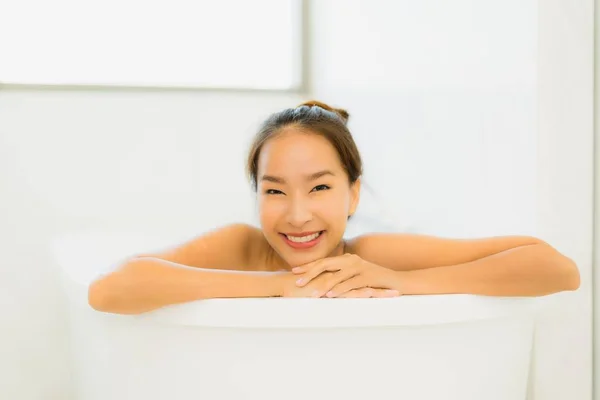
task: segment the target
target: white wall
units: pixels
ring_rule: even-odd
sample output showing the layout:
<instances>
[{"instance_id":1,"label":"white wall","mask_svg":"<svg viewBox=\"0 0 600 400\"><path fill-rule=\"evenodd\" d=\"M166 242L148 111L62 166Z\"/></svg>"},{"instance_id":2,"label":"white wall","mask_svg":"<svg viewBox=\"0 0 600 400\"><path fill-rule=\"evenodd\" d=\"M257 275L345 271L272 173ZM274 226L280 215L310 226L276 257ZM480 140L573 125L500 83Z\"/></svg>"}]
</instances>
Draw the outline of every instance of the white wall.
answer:
<instances>
[{"instance_id":1,"label":"white wall","mask_svg":"<svg viewBox=\"0 0 600 400\"><path fill-rule=\"evenodd\" d=\"M469 0L453 1L353 1L329 0L315 4L311 15L316 21L312 39L315 47L312 69L315 96L349 109L353 128L365 156L367 181L418 231L451 236L471 236L513 234L531 234L541 237L575 260L582 271L582 287L579 292L554 295L547 313L540 315L530 396L536 400L591 399L591 326L592 174L593 2L589 0L571 2L559 1L514 0L499 2Z\"/></svg>"},{"instance_id":2,"label":"white wall","mask_svg":"<svg viewBox=\"0 0 600 400\"><path fill-rule=\"evenodd\" d=\"M256 126L267 115L275 110L297 104L301 100L295 95L247 93L235 94L203 92L0 90L0 309L2 332L0 347L0 398L18 400L68 400L68 341L63 300L59 287L56 266L50 256L49 241L58 235L76 230L136 231L177 235L198 233L207 226L214 226L231 221L252 221L253 204L248 183L244 180L244 153Z\"/></svg>"},{"instance_id":3,"label":"white wall","mask_svg":"<svg viewBox=\"0 0 600 400\"><path fill-rule=\"evenodd\" d=\"M538 86L539 96L537 210L537 227L547 240L558 245L560 249L576 261L581 271L582 284L578 292L563 298L561 314L541 319L538 326L536 357L536 400L588 399L592 397L592 275L593 195L593 148L594 28L594 5L592 0L568 2L557 0L540 2Z\"/></svg>"},{"instance_id":4,"label":"white wall","mask_svg":"<svg viewBox=\"0 0 600 400\"><path fill-rule=\"evenodd\" d=\"M595 200L594 211L595 220L594 227L594 240L593 253L594 257L593 266L593 284L594 292L600 288L600 273L597 272L600 267L600 0L595 0L595 21L596 25L595 34L595 105L595 138L594 142L595 146L595 191L594 196ZM597 332L600 332L600 296L594 295L593 302L594 317L593 332L593 340L594 345L593 364L600 367L600 338ZM596 367L593 372L594 388L594 400L600 400L600 368Z\"/></svg>"},{"instance_id":5,"label":"white wall","mask_svg":"<svg viewBox=\"0 0 600 400\"><path fill-rule=\"evenodd\" d=\"M312 66L313 88L316 96L348 109L351 115L351 126L365 158L366 181L397 210L398 217L422 231L451 236L471 236L517 232L533 234L535 227L536 70L537 28L537 9L535 0L499 2L459 1L350 1L328 0L314 5L312 15L314 21Z\"/></svg>"}]
</instances>

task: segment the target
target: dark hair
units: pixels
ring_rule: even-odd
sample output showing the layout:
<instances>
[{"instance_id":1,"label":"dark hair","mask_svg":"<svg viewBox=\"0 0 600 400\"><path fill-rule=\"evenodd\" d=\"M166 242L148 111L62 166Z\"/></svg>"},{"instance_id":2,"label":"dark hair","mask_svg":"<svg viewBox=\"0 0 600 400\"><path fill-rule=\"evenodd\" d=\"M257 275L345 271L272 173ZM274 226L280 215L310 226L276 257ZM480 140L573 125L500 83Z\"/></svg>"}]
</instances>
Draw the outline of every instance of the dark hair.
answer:
<instances>
[{"instance_id":1,"label":"dark hair","mask_svg":"<svg viewBox=\"0 0 600 400\"><path fill-rule=\"evenodd\" d=\"M257 177L258 161L261 150L266 141L274 137L288 127L297 127L308 132L321 135L327 139L335 148L345 171L348 175L349 183L353 184L362 174L362 162L359 151L347 126L349 115L346 110L333 108L324 103L317 101L307 101L294 108L289 108L273 114L263 123L251 146L247 162L247 173L254 191L257 189Z\"/></svg>"}]
</instances>

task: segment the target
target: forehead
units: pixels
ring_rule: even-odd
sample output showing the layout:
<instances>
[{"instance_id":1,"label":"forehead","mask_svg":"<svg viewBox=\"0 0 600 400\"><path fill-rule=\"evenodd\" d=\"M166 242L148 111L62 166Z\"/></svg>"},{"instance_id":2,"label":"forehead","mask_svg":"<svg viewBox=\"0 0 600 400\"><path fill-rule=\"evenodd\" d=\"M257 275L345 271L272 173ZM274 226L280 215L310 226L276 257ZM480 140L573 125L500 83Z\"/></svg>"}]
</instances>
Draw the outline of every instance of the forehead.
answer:
<instances>
[{"instance_id":1,"label":"forehead","mask_svg":"<svg viewBox=\"0 0 600 400\"><path fill-rule=\"evenodd\" d=\"M342 167L336 150L332 144L325 138L321 135L296 131L286 131L274 138L267 141L261 151L258 163L258 170L265 173L276 173L276 170L289 170L290 173L306 171L314 172L313 170L321 168L334 169L338 170Z\"/></svg>"}]
</instances>

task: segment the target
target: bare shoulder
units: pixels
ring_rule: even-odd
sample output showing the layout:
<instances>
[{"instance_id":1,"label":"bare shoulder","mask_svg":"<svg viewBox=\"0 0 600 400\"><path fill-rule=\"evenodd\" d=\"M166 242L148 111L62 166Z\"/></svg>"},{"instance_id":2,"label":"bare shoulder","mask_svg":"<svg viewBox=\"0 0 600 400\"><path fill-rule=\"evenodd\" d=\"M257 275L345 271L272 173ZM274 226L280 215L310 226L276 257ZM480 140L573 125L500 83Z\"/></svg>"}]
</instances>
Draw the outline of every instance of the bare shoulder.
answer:
<instances>
[{"instance_id":1,"label":"bare shoulder","mask_svg":"<svg viewBox=\"0 0 600 400\"><path fill-rule=\"evenodd\" d=\"M430 235L401 233L383 233L362 235L348 241L346 246L347 252L355 254L368 261L389 268L397 270L410 270L459 264L469 262L520 246L545 243L541 240L530 236L504 236L473 238L448 238Z\"/></svg>"},{"instance_id":2,"label":"bare shoulder","mask_svg":"<svg viewBox=\"0 0 600 400\"><path fill-rule=\"evenodd\" d=\"M224 226L202 234L164 251L150 254L139 254L138 257L153 257L176 263L199 268L234 270L260 270L264 237L260 229L248 224L237 223Z\"/></svg>"}]
</instances>

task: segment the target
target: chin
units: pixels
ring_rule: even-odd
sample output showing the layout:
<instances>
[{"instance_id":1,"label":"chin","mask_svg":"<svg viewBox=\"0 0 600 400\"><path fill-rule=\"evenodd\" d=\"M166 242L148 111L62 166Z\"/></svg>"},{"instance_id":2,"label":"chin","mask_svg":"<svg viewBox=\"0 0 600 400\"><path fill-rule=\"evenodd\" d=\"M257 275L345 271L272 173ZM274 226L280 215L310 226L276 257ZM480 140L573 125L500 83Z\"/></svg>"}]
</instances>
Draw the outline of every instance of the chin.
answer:
<instances>
[{"instance_id":1,"label":"chin","mask_svg":"<svg viewBox=\"0 0 600 400\"><path fill-rule=\"evenodd\" d=\"M287 251L286 252L280 253L285 262L289 264L292 267L294 267L306 264L328 257L329 253L320 251L321 252L307 252L304 254L294 254Z\"/></svg>"},{"instance_id":2,"label":"chin","mask_svg":"<svg viewBox=\"0 0 600 400\"><path fill-rule=\"evenodd\" d=\"M328 257L335 250L336 246L330 244L330 237L323 237L324 240L313 248L301 249L295 249L291 247L277 233L277 237L271 237L271 246L285 263L292 267L302 265Z\"/></svg>"},{"instance_id":3,"label":"chin","mask_svg":"<svg viewBox=\"0 0 600 400\"><path fill-rule=\"evenodd\" d=\"M323 258L323 257L318 255L312 254L307 254L303 255L293 255L289 257L288 258L291 265L295 266L309 263L317 260Z\"/></svg>"}]
</instances>

